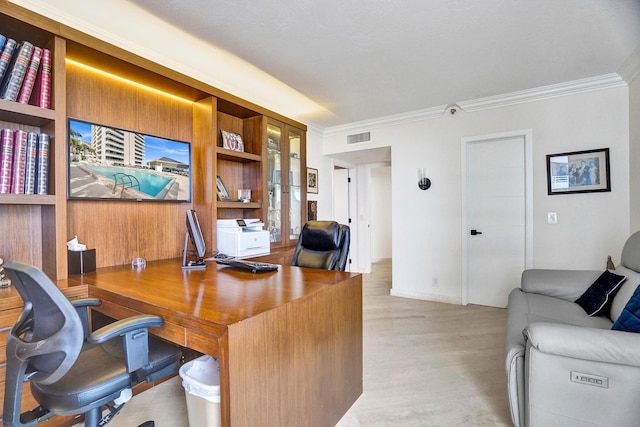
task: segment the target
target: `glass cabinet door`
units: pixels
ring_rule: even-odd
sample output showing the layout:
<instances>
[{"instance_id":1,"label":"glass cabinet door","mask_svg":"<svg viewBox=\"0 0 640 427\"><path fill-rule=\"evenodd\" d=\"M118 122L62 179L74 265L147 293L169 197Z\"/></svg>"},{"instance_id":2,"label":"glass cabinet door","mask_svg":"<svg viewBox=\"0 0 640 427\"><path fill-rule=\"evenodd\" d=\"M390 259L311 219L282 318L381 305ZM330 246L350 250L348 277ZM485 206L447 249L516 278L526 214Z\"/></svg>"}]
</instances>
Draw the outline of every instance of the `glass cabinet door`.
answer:
<instances>
[{"instance_id":1,"label":"glass cabinet door","mask_svg":"<svg viewBox=\"0 0 640 427\"><path fill-rule=\"evenodd\" d=\"M289 240L297 240L300 234L302 226L302 190L301 141L301 135L296 131L288 130L289 150L289 184L288 188L289 196Z\"/></svg>"},{"instance_id":2,"label":"glass cabinet door","mask_svg":"<svg viewBox=\"0 0 640 427\"><path fill-rule=\"evenodd\" d=\"M268 196L268 207L267 224L270 235L270 240L273 244L282 242L282 195L283 191L282 172L282 146L281 142L282 136L282 130L277 126L268 123L267 128L267 137L268 141L267 146L268 170L267 184Z\"/></svg>"}]
</instances>

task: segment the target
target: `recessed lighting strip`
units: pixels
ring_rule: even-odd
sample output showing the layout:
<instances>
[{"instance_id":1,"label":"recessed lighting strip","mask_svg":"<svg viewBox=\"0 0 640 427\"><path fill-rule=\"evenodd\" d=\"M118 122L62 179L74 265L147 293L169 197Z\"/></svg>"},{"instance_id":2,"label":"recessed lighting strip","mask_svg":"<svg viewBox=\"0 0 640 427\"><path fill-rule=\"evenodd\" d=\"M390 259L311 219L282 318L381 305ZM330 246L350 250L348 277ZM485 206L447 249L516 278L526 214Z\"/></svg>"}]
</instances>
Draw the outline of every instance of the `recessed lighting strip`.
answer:
<instances>
[{"instance_id":1,"label":"recessed lighting strip","mask_svg":"<svg viewBox=\"0 0 640 427\"><path fill-rule=\"evenodd\" d=\"M191 104L193 104L193 101L170 93L165 92L155 88L140 83L105 71L85 64L68 58L64 58L66 62L74 65L84 69L101 75L107 77L132 85L139 88L177 100Z\"/></svg>"}]
</instances>

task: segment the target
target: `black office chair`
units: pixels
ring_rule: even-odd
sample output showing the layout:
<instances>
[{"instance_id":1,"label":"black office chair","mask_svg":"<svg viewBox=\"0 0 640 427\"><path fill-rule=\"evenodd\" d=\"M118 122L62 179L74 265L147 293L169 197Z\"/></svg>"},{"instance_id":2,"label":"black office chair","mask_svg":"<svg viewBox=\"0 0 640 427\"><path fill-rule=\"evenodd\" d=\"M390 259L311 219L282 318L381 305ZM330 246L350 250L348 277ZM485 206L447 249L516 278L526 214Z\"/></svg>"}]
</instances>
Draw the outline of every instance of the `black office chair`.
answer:
<instances>
[{"instance_id":1,"label":"black office chair","mask_svg":"<svg viewBox=\"0 0 640 427\"><path fill-rule=\"evenodd\" d=\"M8 335L6 350L7 358L3 422L6 427L20 427L33 426L56 415L68 415L85 414L85 427L103 426L119 411L130 396L130 388L143 381L152 382L177 372L181 357L180 348L149 336L148 327L160 327L164 321L158 316L140 315L114 322L89 334L87 309L100 301L92 298L70 302L48 277L37 268L21 263L7 261L4 265L5 271L24 301L22 312ZM23 383L30 382L31 393L40 406L22 414L20 405ZM105 405L109 410L103 418L101 409ZM143 426L152 426L154 422L145 422Z\"/></svg>"},{"instance_id":2,"label":"black office chair","mask_svg":"<svg viewBox=\"0 0 640 427\"><path fill-rule=\"evenodd\" d=\"M304 226L293 254L291 265L305 267L343 271L345 270L348 258L350 239L350 230L349 226L337 223L336 221L308 221Z\"/></svg>"}]
</instances>

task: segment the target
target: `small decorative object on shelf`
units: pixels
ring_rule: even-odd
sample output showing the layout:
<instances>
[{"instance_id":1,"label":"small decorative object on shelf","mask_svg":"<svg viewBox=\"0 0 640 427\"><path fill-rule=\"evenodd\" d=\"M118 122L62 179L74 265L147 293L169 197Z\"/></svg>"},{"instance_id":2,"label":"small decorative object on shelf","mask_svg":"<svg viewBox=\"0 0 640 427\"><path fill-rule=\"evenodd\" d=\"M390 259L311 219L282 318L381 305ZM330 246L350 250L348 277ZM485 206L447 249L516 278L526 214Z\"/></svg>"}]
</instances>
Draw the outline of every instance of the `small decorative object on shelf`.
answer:
<instances>
[{"instance_id":1,"label":"small decorative object on shelf","mask_svg":"<svg viewBox=\"0 0 640 427\"><path fill-rule=\"evenodd\" d=\"M11 281L6 275L5 271L3 267L4 261L4 259L0 257L0 288L5 288L11 286Z\"/></svg>"},{"instance_id":2,"label":"small decorative object on shelf","mask_svg":"<svg viewBox=\"0 0 640 427\"><path fill-rule=\"evenodd\" d=\"M235 151L242 152L244 151L244 146L243 141L241 135L223 130L221 130L222 144L223 148Z\"/></svg>"},{"instance_id":3,"label":"small decorative object on shelf","mask_svg":"<svg viewBox=\"0 0 640 427\"><path fill-rule=\"evenodd\" d=\"M609 270L615 270L615 266L610 255L608 257L607 255L606 269Z\"/></svg>"},{"instance_id":4,"label":"small decorative object on shelf","mask_svg":"<svg viewBox=\"0 0 640 427\"><path fill-rule=\"evenodd\" d=\"M230 201L232 200L227 189L226 188L222 179L220 176L217 176L217 194L218 200L223 201Z\"/></svg>"}]
</instances>

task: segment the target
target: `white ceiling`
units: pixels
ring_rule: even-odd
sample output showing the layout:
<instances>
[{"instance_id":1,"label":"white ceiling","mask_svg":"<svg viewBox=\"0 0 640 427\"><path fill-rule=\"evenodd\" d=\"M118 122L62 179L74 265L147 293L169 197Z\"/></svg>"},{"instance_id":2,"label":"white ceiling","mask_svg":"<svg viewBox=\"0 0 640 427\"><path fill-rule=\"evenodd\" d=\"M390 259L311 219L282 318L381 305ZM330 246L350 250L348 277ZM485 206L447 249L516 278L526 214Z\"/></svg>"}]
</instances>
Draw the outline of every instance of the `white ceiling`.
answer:
<instances>
[{"instance_id":1,"label":"white ceiling","mask_svg":"<svg viewBox=\"0 0 640 427\"><path fill-rule=\"evenodd\" d=\"M242 58L293 88L327 109L330 113L306 119L324 128L376 118L617 72L640 44L640 0L308 0L163 0L129 0L165 21Z\"/></svg>"}]
</instances>

